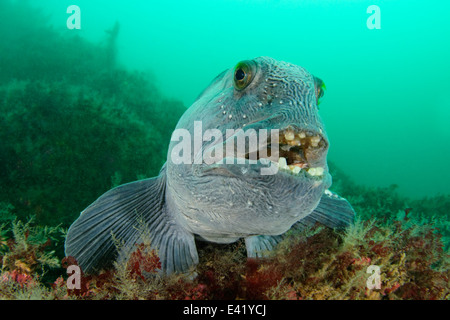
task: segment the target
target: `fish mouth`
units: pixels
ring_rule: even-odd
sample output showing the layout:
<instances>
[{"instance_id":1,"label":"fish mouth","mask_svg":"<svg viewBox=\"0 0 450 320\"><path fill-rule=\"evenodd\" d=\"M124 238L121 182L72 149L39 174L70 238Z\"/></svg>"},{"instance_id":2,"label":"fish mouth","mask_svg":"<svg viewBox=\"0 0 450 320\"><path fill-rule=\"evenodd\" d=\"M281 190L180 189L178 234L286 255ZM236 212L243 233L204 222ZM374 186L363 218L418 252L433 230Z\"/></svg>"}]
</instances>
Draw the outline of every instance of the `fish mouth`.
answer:
<instances>
[{"instance_id":1,"label":"fish mouth","mask_svg":"<svg viewBox=\"0 0 450 320\"><path fill-rule=\"evenodd\" d=\"M304 129L289 126L286 128L279 130L278 141L272 141L273 136L268 137L267 144L263 147L267 149L265 153L267 157L261 155L263 154L260 149L256 154L247 153L245 156L246 159L252 159L256 160L267 159L277 166L279 171L299 176L305 174L309 177L323 178L327 172L326 157L329 144L321 129L318 130ZM273 150L278 150L278 155L275 151Z\"/></svg>"}]
</instances>

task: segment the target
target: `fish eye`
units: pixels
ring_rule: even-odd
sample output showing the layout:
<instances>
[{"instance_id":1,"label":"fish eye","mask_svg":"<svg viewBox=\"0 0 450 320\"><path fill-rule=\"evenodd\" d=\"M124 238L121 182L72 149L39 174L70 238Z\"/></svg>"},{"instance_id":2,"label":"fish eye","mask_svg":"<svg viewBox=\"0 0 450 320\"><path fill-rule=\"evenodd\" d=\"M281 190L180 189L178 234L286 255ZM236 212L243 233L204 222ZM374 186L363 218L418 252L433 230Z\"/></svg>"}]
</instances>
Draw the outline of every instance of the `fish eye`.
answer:
<instances>
[{"instance_id":1,"label":"fish eye","mask_svg":"<svg viewBox=\"0 0 450 320\"><path fill-rule=\"evenodd\" d=\"M320 78L314 77L315 87L316 100L316 104L318 107L321 102L321 99L324 95L326 88L325 84Z\"/></svg>"},{"instance_id":2,"label":"fish eye","mask_svg":"<svg viewBox=\"0 0 450 320\"><path fill-rule=\"evenodd\" d=\"M252 81L254 77L255 73L255 68L256 70L255 64L253 61L245 60L246 61L242 61L237 64L234 70L234 87L238 90L242 90L246 88Z\"/></svg>"}]
</instances>

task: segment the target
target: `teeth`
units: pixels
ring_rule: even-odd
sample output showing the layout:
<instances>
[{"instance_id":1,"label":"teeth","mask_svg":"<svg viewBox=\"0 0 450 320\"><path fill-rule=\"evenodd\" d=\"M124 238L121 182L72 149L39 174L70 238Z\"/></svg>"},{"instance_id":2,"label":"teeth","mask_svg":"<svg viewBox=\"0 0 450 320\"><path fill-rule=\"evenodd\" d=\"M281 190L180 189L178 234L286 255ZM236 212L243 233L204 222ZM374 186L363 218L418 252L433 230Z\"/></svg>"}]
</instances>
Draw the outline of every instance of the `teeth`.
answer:
<instances>
[{"instance_id":1,"label":"teeth","mask_svg":"<svg viewBox=\"0 0 450 320\"><path fill-rule=\"evenodd\" d=\"M285 139L289 141L294 139L295 137L295 135L293 131L286 131L285 135Z\"/></svg>"},{"instance_id":2,"label":"teeth","mask_svg":"<svg viewBox=\"0 0 450 320\"><path fill-rule=\"evenodd\" d=\"M306 142L310 144L313 147L318 147L322 139L320 135L312 136L308 136L307 133L303 131L297 134L293 131L293 130L289 129L284 133L284 137L286 141L283 143L285 143L292 146L299 146ZM307 138L308 137L308 141L301 140Z\"/></svg>"},{"instance_id":3,"label":"teeth","mask_svg":"<svg viewBox=\"0 0 450 320\"><path fill-rule=\"evenodd\" d=\"M301 169L301 164L297 163L292 165L287 165L287 161L286 158L282 157L280 157L278 162L277 164L279 169L286 170L284 171L289 171L294 174L298 174L301 172L302 168Z\"/></svg>"},{"instance_id":4,"label":"teeth","mask_svg":"<svg viewBox=\"0 0 450 320\"><path fill-rule=\"evenodd\" d=\"M296 174L300 173L301 169L300 167L296 166L295 165L293 169L290 170L295 174Z\"/></svg>"},{"instance_id":5,"label":"teeth","mask_svg":"<svg viewBox=\"0 0 450 320\"><path fill-rule=\"evenodd\" d=\"M287 165L287 163L286 158L282 157L280 157L278 162L277 164L279 169L286 170L284 171L289 171L294 174L299 174L302 170L302 166L303 164L298 163L291 165ZM324 172L324 168L320 167L314 167L316 168L312 168L306 169L309 175L318 177L323 176Z\"/></svg>"},{"instance_id":6,"label":"teeth","mask_svg":"<svg viewBox=\"0 0 450 320\"><path fill-rule=\"evenodd\" d=\"M293 140L286 142L289 144L287 145L294 146L300 146L301 144L302 143L298 140Z\"/></svg>"},{"instance_id":7,"label":"teeth","mask_svg":"<svg viewBox=\"0 0 450 320\"><path fill-rule=\"evenodd\" d=\"M282 157L280 157L278 163L278 167L281 169L288 169L286 158Z\"/></svg>"},{"instance_id":8,"label":"teeth","mask_svg":"<svg viewBox=\"0 0 450 320\"><path fill-rule=\"evenodd\" d=\"M313 136L313 138L312 136L310 140L311 142L311 146L316 147L317 147L320 141L321 141L321 137L319 136Z\"/></svg>"},{"instance_id":9,"label":"teeth","mask_svg":"<svg viewBox=\"0 0 450 320\"><path fill-rule=\"evenodd\" d=\"M322 176L324 172L324 168L320 167L316 167L318 168L310 168L306 171L312 176Z\"/></svg>"}]
</instances>

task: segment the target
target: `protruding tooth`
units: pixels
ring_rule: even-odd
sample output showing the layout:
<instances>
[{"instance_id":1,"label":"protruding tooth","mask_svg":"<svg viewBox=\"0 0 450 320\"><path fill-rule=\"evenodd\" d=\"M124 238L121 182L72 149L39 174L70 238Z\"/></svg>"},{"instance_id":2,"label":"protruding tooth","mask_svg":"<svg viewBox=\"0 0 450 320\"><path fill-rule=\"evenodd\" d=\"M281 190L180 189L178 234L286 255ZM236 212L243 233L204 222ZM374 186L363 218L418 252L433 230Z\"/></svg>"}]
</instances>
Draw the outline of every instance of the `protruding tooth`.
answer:
<instances>
[{"instance_id":1,"label":"protruding tooth","mask_svg":"<svg viewBox=\"0 0 450 320\"><path fill-rule=\"evenodd\" d=\"M282 157L280 157L278 163L279 168L282 169L288 169L287 162L286 158Z\"/></svg>"},{"instance_id":2,"label":"protruding tooth","mask_svg":"<svg viewBox=\"0 0 450 320\"><path fill-rule=\"evenodd\" d=\"M322 176L324 172L324 168L320 167L316 167L318 168L311 168L307 170L310 175L313 176Z\"/></svg>"},{"instance_id":3,"label":"protruding tooth","mask_svg":"<svg viewBox=\"0 0 450 320\"><path fill-rule=\"evenodd\" d=\"M310 142L311 140L311 144L313 147L317 147L320 141L321 141L321 137L319 136L313 136L312 138L311 136Z\"/></svg>"},{"instance_id":4,"label":"protruding tooth","mask_svg":"<svg viewBox=\"0 0 450 320\"><path fill-rule=\"evenodd\" d=\"M295 137L295 135L293 131L288 130L288 131L285 132L285 139L289 141L294 139Z\"/></svg>"},{"instance_id":5,"label":"protruding tooth","mask_svg":"<svg viewBox=\"0 0 450 320\"><path fill-rule=\"evenodd\" d=\"M306 136L305 132L300 132L298 135L300 139L304 139Z\"/></svg>"},{"instance_id":6,"label":"protruding tooth","mask_svg":"<svg viewBox=\"0 0 450 320\"><path fill-rule=\"evenodd\" d=\"M298 166L294 165L288 165L288 167L293 174L298 174L301 170L302 169Z\"/></svg>"},{"instance_id":7,"label":"protruding tooth","mask_svg":"<svg viewBox=\"0 0 450 320\"><path fill-rule=\"evenodd\" d=\"M292 146L301 146L301 142L299 140L295 139L295 140L288 141L288 144Z\"/></svg>"},{"instance_id":8,"label":"protruding tooth","mask_svg":"<svg viewBox=\"0 0 450 320\"><path fill-rule=\"evenodd\" d=\"M300 173L301 169L301 168L297 166L293 166L295 167L291 170L294 174L296 174Z\"/></svg>"}]
</instances>

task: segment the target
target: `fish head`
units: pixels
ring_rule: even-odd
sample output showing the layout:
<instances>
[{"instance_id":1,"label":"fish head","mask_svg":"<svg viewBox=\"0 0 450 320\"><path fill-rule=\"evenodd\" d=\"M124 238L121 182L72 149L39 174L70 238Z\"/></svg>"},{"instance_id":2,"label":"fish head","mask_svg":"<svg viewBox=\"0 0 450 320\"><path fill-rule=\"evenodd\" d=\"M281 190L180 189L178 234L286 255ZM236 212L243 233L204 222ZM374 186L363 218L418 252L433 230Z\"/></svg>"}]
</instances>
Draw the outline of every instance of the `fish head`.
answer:
<instances>
[{"instance_id":1,"label":"fish head","mask_svg":"<svg viewBox=\"0 0 450 320\"><path fill-rule=\"evenodd\" d=\"M208 232L217 236L259 234L280 234L288 230L293 224L311 213L318 204L323 193L331 184L331 177L328 171L327 160L329 141L317 108L324 91L324 83L302 67L266 57L259 58L243 61L218 75L180 119L176 130L184 130L183 141L173 136L169 149L167 167L172 192L175 196L177 209L183 211L182 217L194 233ZM195 208L188 209L190 203L195 203ZM181 141L186 147L181 153Z\"/></svg>"}]
</instances>

